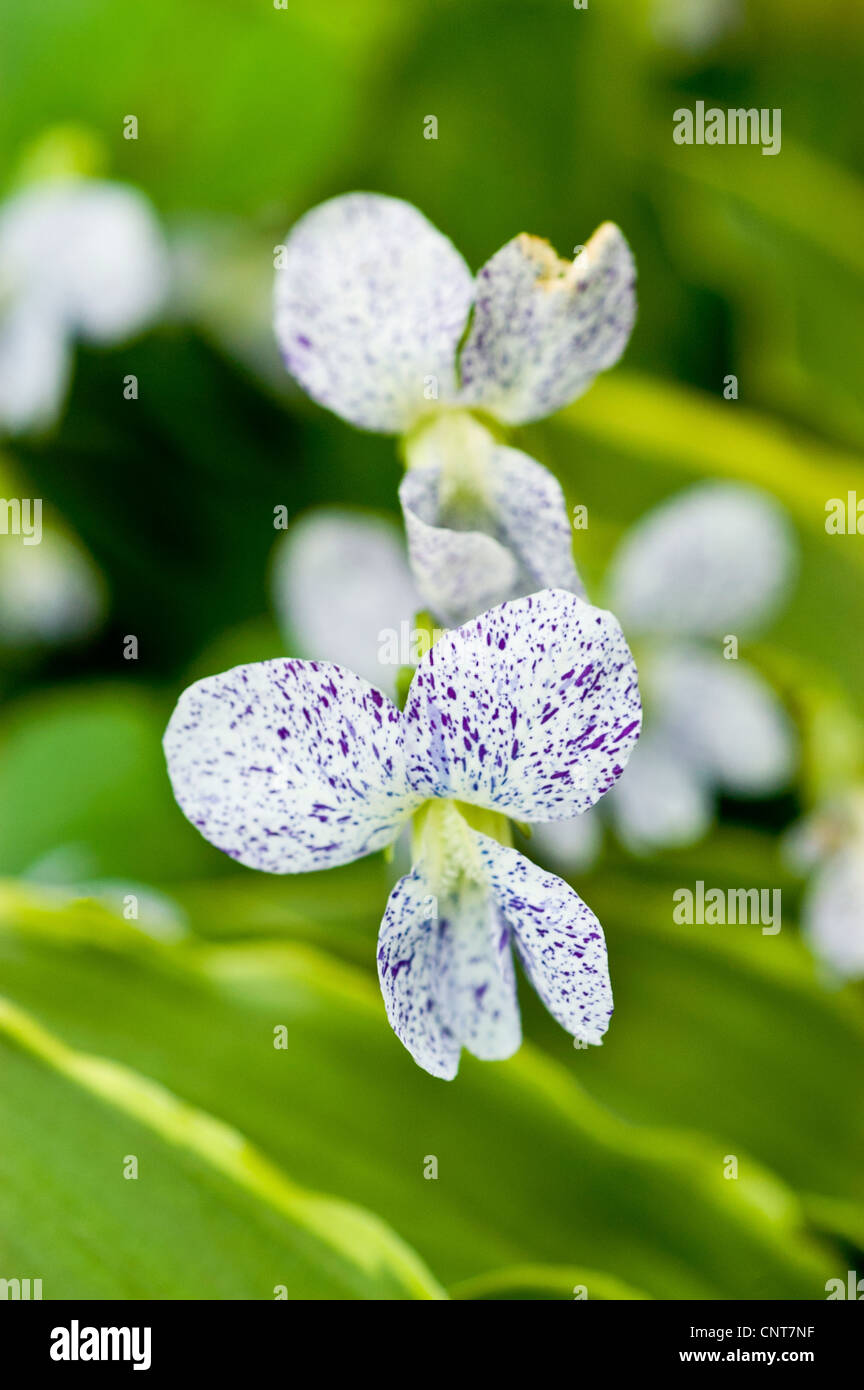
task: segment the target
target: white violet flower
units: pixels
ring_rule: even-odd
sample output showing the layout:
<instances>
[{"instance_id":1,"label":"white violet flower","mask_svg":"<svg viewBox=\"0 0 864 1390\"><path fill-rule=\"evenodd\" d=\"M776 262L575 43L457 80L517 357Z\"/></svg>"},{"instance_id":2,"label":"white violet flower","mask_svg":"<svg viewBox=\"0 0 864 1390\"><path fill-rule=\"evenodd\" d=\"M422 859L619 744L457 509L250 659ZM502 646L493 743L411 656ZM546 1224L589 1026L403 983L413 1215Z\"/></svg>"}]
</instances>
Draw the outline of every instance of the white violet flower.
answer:
<instances>
[{"instance_id":1,"label":"white violet flower","mask_svg":"<svg viewBox=\"0 0 864 1390\"><path fill-rule=\"evenodd\" d=\"M287 659L240 667L192 685L182 696L165 732L165 752L175 796L186 817L216 846L247 867L275 873L303 872L343 864L390 845L413 817L415 867L393 887L382 922L378 950L379 977L390 1024L416 1061L436 1077L455 1077L462 1046L484 1060L509 1057L522 1040L511 947L548 1010L573 1036L599 1044L613 1008L602 928L570 886L534 865L510 846L508 817L528 822L572 817L591 806L617 781L639 735L641 712L635 665L615 617L566 592L549 590L500 606L440 638L417 666L403 713L361 677L330 663Z\"/></svg>"},{"instance_id":2,"label":"white violet flower","mask_svg":"<svg viewBox=\"0 0 864 1390\"><path fill-rule=\"evenodd\" d=\"M526 454L499 442L473 411L510 426L546 417L583 394L600 371L616 363L625 347L635 318L634 265L627 243L616 225L603 223L572 263L559 258L545 240L523 234L510 241L474 277L456 248L411 205L389 196L355 193L333 199L305 214L290 233L276 267L275 330L287 367L313 398L360 428L401 435L408 467L400 491L414 576L424 603L445 625L455 625L499 602L549 586L584 592L572 561L571 531L561 488L553 476Z\"/></svg>"}]
</instances>

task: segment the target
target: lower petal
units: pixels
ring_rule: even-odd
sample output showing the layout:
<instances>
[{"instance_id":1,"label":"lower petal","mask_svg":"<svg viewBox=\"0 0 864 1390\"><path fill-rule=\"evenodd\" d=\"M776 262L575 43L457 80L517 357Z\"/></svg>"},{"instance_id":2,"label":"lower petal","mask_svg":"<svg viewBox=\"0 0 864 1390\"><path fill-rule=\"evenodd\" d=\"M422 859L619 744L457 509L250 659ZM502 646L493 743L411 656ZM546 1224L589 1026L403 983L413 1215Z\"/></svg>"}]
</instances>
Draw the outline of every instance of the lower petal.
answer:
<instances>
[{"instance_id":1,"label":"lower petal","mask_svg":"<svg viewBox=\"0 0 864 1390\"><path fill-rule=\"evenodd\" d=\"M593 1045L601 1043L614 1007L603 930L593 913L566 882L536 866L517 851L479 835L481 852L501 913L511 927L519 957L530 980L548 1011L571 1035Z\"/></svg>"},{"instance_id":2,"label":"lower petal","mask_svg":"<svg viewBox=\"0 0 864 1390\"><path fill-rule=\"evenodd\" d=\"M571 527L561 486L553 474L520 450L491 444L485 461L482 493L461 511L447 500L448 474L444 462L411 467L399 487L412 567L419 590L432 612L448 626L456 626L507 600L518 598L545 588L560 588L584 597L584 588L573 561ZM430 458L436 455L431 447L425 450Z\"/></svg>"},{"instance_id":3,"label":"lower petal","mask_svg":"<svg viewBox=\"0 0 864 1390\"><path fill-rule=\"evenodd\" d=\"M477 529L458 529L441 523L439 503L439 473L438 469L413 468L406 474L399 489L413 574L420 594L434 616L448 626L455 626L513 596L518 572L516 559L509 549L493 536Z\"/></svg>"},{"instance_id":4,"label":"lower petal","mask_svg":"<svg viewBox=\"0 0 864 1390\"><path fill-rule=\"evenodd\" d=\"M420 868L398 881L390 896L378 938L378 972L388 1018L395 1033L420 1066L433 1075L450 1080L456 1075L462 1046L483 1060L499 1060L511 1056L521 1044L521 1034L509 932L485 886L474 883L447 897L437 898Z\"/></svg>"}]
</instances>

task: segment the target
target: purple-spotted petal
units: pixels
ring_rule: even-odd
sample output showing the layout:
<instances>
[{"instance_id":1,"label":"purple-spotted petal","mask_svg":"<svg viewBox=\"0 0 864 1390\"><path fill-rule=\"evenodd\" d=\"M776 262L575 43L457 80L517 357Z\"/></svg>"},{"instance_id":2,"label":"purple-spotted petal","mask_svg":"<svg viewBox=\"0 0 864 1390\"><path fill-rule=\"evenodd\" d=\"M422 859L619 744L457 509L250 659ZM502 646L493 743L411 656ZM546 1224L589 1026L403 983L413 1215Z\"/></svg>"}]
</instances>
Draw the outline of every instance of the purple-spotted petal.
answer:
<instances>
[{"instance_id":1,"label":"purple-spotted petal","mask_svg":"<svg viewBox=\"0 0 864 1390\"><path fill-rule=\"evenodd\" d=\"M361 428L384 432L402 432L436 400L451 400L455 392L455 354L473 297L473 276L454 246L410 204L387 196L355 193L330 200L308 212L296 225L285 243L284 261L276 270L275 330L287 367L314 399Z\"/></svg>"},{"instance_id":2,"label":"purple-spotted petal","mask_svg":"<svg viewBox=\"0 0 864 1390\"><path fill-rule=\"evenodd\" d=\"M635 271L632 256L623 235L614 224L604 223L572 263L559 259L546 241L523 233L499 250L478 275L473 322L460 357L461 399L468 405L479 406L508 423L520 423L548 416L582 394L600 371L616 363L626 346L635 318Z\"/></svg>"},{"instance_id":3,"label":"purple-spotted petal","mask_svg":"<svg viewBox=\"0 0 864 1390\"><path fill-rule=\"evenodd\" d=\"M421 605L414 585L403 542L395 524L385 518L358 511L319 508L301 517L274 547L272 582L274 602L283 629L298 643L300 654L314 654L362 675L378 688L392 694L400 663L407 663L411 652L401 652L403 627L410 633L411 619Z\"/></svg>"},{"instance_id":4,"label":"purple-spotted petal","mask_svg":"<svg viewBox=\"0 0 864 1390\"><path fill-rule=\"evenodd\" d=\"M627 534L614 557L610 573L609 602L628 632L681 637L717 637L741 634L758 628L773 616L787 592L794 566L794 545L786 518L772 499L755 488L737 484L711 482L697 485L673 496L640 520Z\"/></svg>"},{"instance_id":5,"label":"purple-spotted petal","mask_svg":"<svg viewBox=\"0 0 864 1390\"><path fill-rule=\"evenodd\" d=\"M481 835L481 852L500 911L512 929L517 952L529 979L549 1012L573 1036L591 1044L600 1044L614 1010L604 935L596 917L568 884L535 865L517 851Z\"/></svg>"},{"instance_id":6,"label":"purple-spotted petal","mask_svg":"<svg viewBox=\"0 0 864 1390\"><path fill-rule=\"evenodd\" d=\"M431 1074L449 1080L456 1075L462 1046L484 1061L509 1057L519 1048L521 1034L509 932L485 886L470 882L447 897L436 898L420 866L398 881L391 894L380 931L378 947L379 978L390 1025L418 1064Z\"/></svg>"},{"instance_id":7,"label":"purple-spotted petal","mask_svg":"<svg viewBox=\"0 0 864 1390\"><path fill-rule=\"evenodd\" d=\"M243 667L197 682L183 693L166 730L164 746L175 797L186 816L212 844L246 866L274 873L301 872L346 863L392 843L417 801L406 788L399 712L383 695L360 678L328 663L276 660Z\"/></svg>"},{"instance_id":8,"label":"purple-spotted petal","mask_svg":"<svg viewBox=\"0 0 864 1390\"><path fill-rule=\"evenodd\" d=\"M518 564L515 556L494 536L476 529L460 530L440 523L441 511L439 499L440 470L413 468L405 474L399 489L414 580L424 602L437 619L447 626L454 626L512 596L517 584Z\"/></svg>"},{"instance_id":9,"label":"purple-spotted petal","mask_svg":"<svg viewBox=\"0 0 864 1390\"><path fill-rule=\"evenodd\" d=\"M456 626L502 602L546 588L564 588L581 595L585 591L573 562L571 529L563 493L555 476L523 452L499 445L492 447L484 468L482 493L470 508L447 500L444 466L410 468L402 481L400 492L412 566L419 590L429 608L445 625Z\"/></svg>"},{"instance_id":10,"label":"purple-spotted petal","mask_svg":"<svg viewBox=\"0 0 864 1390\"><path fill-rule=\"evenodd\" d=\"M615 783L639 735L641 707L634 661L615 617L562 590L548 590L505 604L441 637L419 664L410 688L404 714L406 769L409 783L420 795L461 799L528 821L567 819L589 808Z\"/></svg>"}]
</instances>

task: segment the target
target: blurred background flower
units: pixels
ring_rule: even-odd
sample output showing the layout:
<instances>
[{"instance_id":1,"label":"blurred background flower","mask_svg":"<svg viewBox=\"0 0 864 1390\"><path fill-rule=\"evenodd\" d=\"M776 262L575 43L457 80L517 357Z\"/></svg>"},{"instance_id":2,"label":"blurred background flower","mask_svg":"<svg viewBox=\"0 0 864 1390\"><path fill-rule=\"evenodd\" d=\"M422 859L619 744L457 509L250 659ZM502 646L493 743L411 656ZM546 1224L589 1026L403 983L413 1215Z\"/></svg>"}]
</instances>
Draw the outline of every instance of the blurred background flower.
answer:
<instances>
[{"instance_id":1,"label":"blurred background flower","mask_svg":"<svg viewBox=\"0 0 864 1390\"><path fill-rule=\"evenodd\" d=\"M794 567L794 542L781 510L765 495L739 485L710 482L675 495L643 517L627 532L613 555L605 586L605 602L618 616L637 651L647 721L626 777L607 800L620 838L634 852L692 844L704 835L714 819L714 797L723 791L738 797L763 797L782 791L789 783L796 761L796 737L786 712L768 682L739 655L739 641L754 635L776 613L789 589ZM534 833L554 859L566 854L566 830L541 826ZM599 847L599 836L573 823L573 864L584 868L589 843Z\"/></svg>"}]
</instances>

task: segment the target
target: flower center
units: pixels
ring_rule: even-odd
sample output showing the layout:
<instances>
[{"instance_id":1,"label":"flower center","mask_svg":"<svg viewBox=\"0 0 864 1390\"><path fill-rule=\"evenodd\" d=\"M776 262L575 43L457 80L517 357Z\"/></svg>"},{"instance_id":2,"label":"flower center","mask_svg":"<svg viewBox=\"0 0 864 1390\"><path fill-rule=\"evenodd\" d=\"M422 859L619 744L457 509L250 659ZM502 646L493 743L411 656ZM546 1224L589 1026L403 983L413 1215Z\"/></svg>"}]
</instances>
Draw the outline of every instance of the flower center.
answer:
<instances>
[{"instance_id":1,"label":"flower center","mask_svg":"<svg viewBox=\"0 0 864 1390\"><path fill-rule=\"evenodd\" d=\"M485 884L485 871L474 832L488 836L507 846L513 844L509 820L500 813L453 800L431 799L423 803L413 817L412 834L413 861L421 866L433 892L440 897L452 895L469 884Z\"/></svg>"},{"instance_id":2,"label":"flower center","mask_svg":"<svg viewBox=\"0 0 864 1390\"><path fill-rule=\"evenodd\" d=\"M438 501L440 517L448 517L457 529L463 529L488 509L488 483L491 454L496 442L494 436L470 412L461 409L443 410L420 422L404 441L405 462L408 468L438 468L440 472Z\"/></svg>"}]
</instances>

